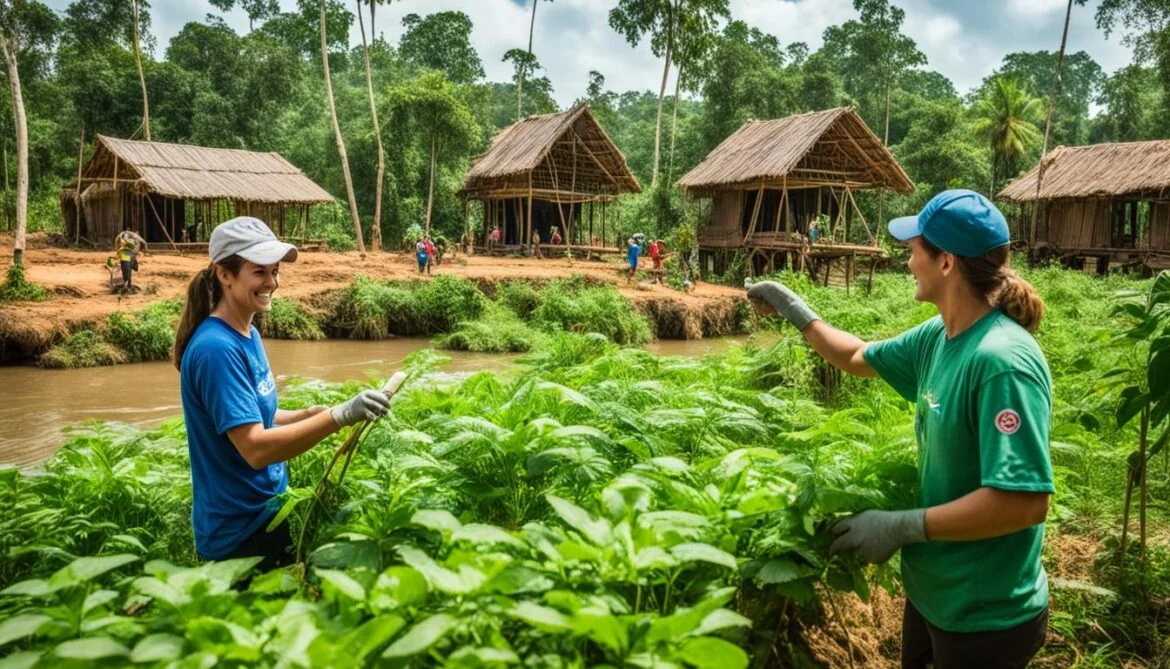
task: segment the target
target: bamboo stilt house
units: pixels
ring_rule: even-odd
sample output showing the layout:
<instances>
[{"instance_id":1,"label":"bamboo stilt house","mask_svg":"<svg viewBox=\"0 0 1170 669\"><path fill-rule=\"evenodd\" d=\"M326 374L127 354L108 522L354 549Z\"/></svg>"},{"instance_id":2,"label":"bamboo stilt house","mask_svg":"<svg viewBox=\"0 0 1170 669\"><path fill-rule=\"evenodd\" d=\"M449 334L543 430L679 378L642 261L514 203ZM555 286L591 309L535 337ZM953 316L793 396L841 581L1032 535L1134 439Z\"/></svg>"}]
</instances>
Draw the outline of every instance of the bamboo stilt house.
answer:
<instances>
[{"instance_id":1,"label":"bamboo stilt house","mask_svg":"<svg viewBox=\"0 0 1170 669\"><path fill-rule=\"evenodd\" d=\"M63 186L60 196L65 233L69 239L84 240L99 246L109 245L126 224L149 242L171 248L204 246L214 225L238 215L252 215L268 223L279 236L306 239L311 205L333 202L332 196L279 154L119 139L98 135L93 155L82 169L80 179Z\"/></svg>"},{"instance_id":2,"label":"bamboo stilt house","mask_svg":"<svg viewBox=\"0 0 1170 669\"><path fill-rule=\"evenodd\" d=\"M493 227L501 230L503 250L524 247L536 230L545 244L549 242L552 227L558 227L566 245L581 245L601 252L607 243L605 204L614 200L622 193L638 192L640 187L621 153L598 123L586 104L582 103L564 112L530 116L506 128L495 137L487 151L475 160L459 194L463 201L479 200L484 208L484 245ZM595 217L594 206L602 204L600 215ZM589 205L587 214L583 207Z\"/></svg>"},{"instance_id":3,"label":"bamboo stilt house","mask_svg":"<svg viewBox=\"0 0 1170 669\"><path fill-rule=\"evenodd\" d=\"M748 121L714 149L700 164L676 182L690 197L711 199L710 217L699 229L700 266L706 271L723 272L735 252L745 250L751 275L787 266L810 270L816 278L823 268L826 284L834 259L843 260L846 285L851 281L856 258L881 256L875 230L858 209L853 193L860 190L885 189L907 194L915 188L912 182L891 153L852 108L837 108L765 121ZM811 241L810 229L815 221L819 237Z\"/></svg>"},{"instance_id":4,"label":"bamboo stilt house","mask_svg":"<svg viewBox=\"0 0 1170 669\"><path fill-rule=\"evenodd\" d=\"M997 198L1024 205L1024 221L1031 221L1030 207L1038 207L1035 229L1028 232L1029 252L1033 258L1057 257L1069 265L1075 265L1104 274L1112 264L1141 266L1149 270L1170 268L1170 139L1139 142L1101 144L1077 147L1058 147L1045 156L1041 191L1037 194L1038 165L1002 190Z\"/></svg>"}]
</instances>

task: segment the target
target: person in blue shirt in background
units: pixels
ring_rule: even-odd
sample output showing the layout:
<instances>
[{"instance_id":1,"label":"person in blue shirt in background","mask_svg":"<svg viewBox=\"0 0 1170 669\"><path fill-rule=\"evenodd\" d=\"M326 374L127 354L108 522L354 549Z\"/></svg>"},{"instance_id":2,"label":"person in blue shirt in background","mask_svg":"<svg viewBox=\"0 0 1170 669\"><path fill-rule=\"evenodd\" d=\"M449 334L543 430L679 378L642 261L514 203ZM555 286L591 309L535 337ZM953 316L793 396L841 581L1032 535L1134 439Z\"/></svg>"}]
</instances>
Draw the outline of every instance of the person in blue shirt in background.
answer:
<instances>
[{"instance_id":1,"label":"person in blue shirt in background","mask_svg":"<svg viewBox=\"0 0 1170 669\"><path fill-rule=\"evenodd\" d=\"M631 281L636 273L641 249L633 237L628 240L628 246L627 250L629 267L629 271L627 279L627 284Z\"/></svg>"},{"instance_id":2,"label":"person in blue shirt in background","mask_svg":"<svg viewBox=\"0 0 1170 669\"><path fill-rule=\"evenodd\" d=\"M389 409L389 398L379 390L366 390L332 409L320 405L297 411L278 409L276 386L259 333L251 324L254 315L271 310L272 296L279 285L279 263L296 261L297 247L278 240L266 224L254 217L236 217L216 227L209 240L211 263L192 279L176 337L173 360L180 373L181 395L192 470L193 505L192 516L197 553L201 559L210 560L257 556L264 558L257 568L267 571L292 561L287 549L292 545L287 522L270 533L265 528L279 508L275 498L289 486L286 461L308 450L343 427L379 417Z\"/></svg>"}]
</instances>

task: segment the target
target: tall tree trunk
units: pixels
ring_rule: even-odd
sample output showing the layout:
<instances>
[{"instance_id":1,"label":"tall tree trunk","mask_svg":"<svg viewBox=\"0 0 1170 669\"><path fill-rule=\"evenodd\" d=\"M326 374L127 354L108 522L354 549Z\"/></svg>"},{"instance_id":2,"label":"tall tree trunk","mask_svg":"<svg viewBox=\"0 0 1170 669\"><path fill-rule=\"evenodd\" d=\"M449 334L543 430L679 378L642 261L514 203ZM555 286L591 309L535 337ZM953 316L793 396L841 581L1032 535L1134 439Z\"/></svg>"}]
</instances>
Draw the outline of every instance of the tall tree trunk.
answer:
<instances>
[{"instance_id":1,"label":"tall tree trunk","mask_svg":"<svg viewBox=\"0 0 1170 669\"><path fill-rule=\"evenodd\" d=\"M520 68L517 90L517 120L522 119L522 92L524 80L526 72L526 65ZM533 0L533 7L530 22L530 28L527 54L532 55L533 39L534 26L536 10L539 0Z\"/></svg>"},{"instance_id":2,"label":"tall tree trunk","mask_svg":"<svg viewBox=\"0 0 1170 669\"><path fill-rule=\"evenodd\" d=\"M1036 238L1037 213L1039 208L1039 200L1045 167L1044 158L1046 154L1050 135L1053 107L1058 93L1070 19L1073 0L1069 0L1067 7L1057 65L1052 85L1050 91L1045 132L1040 160L1037 172L1036 199L1034 203L1029 230L1029 238L1028 252L1030 256L1035 248Z\"/></svg>"},{"instance_id":3,"label":"tall tree trunk","mask_svg":"<svg viewBox=\"0 0 1170 669\"><path fill-rule=\"evenodd\" d=\"M662 121L664 98L668 75L672 62L672 40L668 40L663 73L658 100L657 111L655 137L655 147L651 188L657 185L660 166L660 157Z\"/></svg>"},{"instance_id":4,"label":"tall tree trunk","mask_svg":"<svg viewBox=\"0 0 1170 669\"><path fill-rule=\"evenodd\" d=\"M28 133L17 60L17 46L9 41L6 36L0 34L0 48L3 52L6 63L15 121L17 138L17 183L16 206L16 226L13 256L14 265L23 265L23 257L26 236L29 180L28 167Z\"/></svg>"},{"instance_id":5,"label":"tall tree trunk","mask_svg":"<svg viewBox=\"0 0 1170 669\"><path fill-rule=\"evenodd\" d=\"M677 132L677 116L679 100L679 94L682 71L682 66L676 67L676 84L674 93L671 132L671 140L668 163L668 173L667 184L671 183L673 178L673 161L674 157Z\"/></svg>"},{"instance_id":6,"label":"tall tree trunk","mask_svg":"<svg viewBox=\"0 0 1170 669\"><path fill-rule=\"evenodd\" d=\"M140 25L138 0L131 0L134 24L133 43L137 69L139 75L144 107L143 118L143 134L145 141L151 141L149 109L148 97L141 57L139 26Z\"/></svg>"},{"instance_id":7,"label":"tall tree trunk","mask_svg":"<svg viewBox=\"0 0 1170 669\"><path fill-rule=\"evenodd\" d=\"M339 125L333 93L328 57L326 34L325 0L320 0L320 30L322 63L327 95L328 105L346 187L350 212L355 231L356 240L359 252L363 258L366 252L356 202L346 149Z\"/></svg>"},{"instance_id":8,"label":"tall tree trunk","mask_svg":"<svg viewBox=\"0 0 1170 669\"><path fill-rule=\"evenodd\" d=\"M430 169L428 195L425 222L425 233L429 236L430 233L434 186L436 166L436 138L434 132L432 132Z\"/></svg>"},{"instance_id":9,"label":"tall tree trunk","mask_svg":"<svg viewBox=\"0 0 1170 669\"><path fill-rule=\"evenodd\" d=\"M888 148L889 123L890 105L890 85L888 81L886 85L884 130L883 145ZM881 236L881 230L885 229L884 220L884 202L885 190L883 187L879 192L879 205L877 219L878 236ZM846 239L847 243L850 240Z\"/></svg>"},{"instance_id":10,"label":"tall tree trunk","mask_svg":"<svg viewBox=\"0 0 1170 669\"><path fill-rule=\"evenodd\" d=\"M375 195L375 209L372 227L371 247L374 252L379 252L381 248L381 215L384 169L384 154L379 121L377 115L376 106L373 89L369 50L366 39L361 9L361 0L356 0L357 6L357 14L362 39L368 94L378 159ZM377 0L371 0L371 37L374 29L373 20L373 6Z\"/></svg>"}]
</instances>

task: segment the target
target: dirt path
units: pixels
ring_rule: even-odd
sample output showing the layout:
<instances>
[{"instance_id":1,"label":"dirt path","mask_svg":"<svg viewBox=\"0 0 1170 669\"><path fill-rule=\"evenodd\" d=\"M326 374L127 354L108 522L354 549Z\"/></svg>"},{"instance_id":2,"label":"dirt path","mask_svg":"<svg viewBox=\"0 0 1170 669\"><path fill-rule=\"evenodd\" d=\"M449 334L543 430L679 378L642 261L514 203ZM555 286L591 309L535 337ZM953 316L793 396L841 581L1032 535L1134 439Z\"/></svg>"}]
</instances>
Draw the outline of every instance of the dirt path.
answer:
<instances>
[{"instance_id":1,"label":"dirt path","mask_svg":"<svg viewBox=\"0 0 1170 669\"><path fill-rule=\"evenodd\" d=\"M109 314L119 311L137 311L158 300L184 296L188 280L209 261L206 256L151 255L142 259L134 282L143 289L140 294L124 297L111 294L105 260L111 253L51 247L43 234L30 235L26 256L27 278L54 293L49 302L0 304L0 339L27 352L39 351L77 328L103 323ZM702 283L692 295L650 283L627 285L623 273L624 263L557 259L502 258L458 255L434 270L438 273L455 274L484 283L521 279L555 279L578 274L613 285L652 319L663 321L663 314L671 314L658 328L660 338L696 338L713 333L705 322L714 310L725 316L743 296L743 291L726 286ZM369 254L364 260L355 252L339 253L306 252L294 263L283 268L280 295L307 303L315 296L346 287L356 276L404 280L419 279L414 256L404 253ZM11 249L12 237L0 235L0 249ZM12 261L6 250L2 263L5 270Z\"/></svg>"}]
</instances>

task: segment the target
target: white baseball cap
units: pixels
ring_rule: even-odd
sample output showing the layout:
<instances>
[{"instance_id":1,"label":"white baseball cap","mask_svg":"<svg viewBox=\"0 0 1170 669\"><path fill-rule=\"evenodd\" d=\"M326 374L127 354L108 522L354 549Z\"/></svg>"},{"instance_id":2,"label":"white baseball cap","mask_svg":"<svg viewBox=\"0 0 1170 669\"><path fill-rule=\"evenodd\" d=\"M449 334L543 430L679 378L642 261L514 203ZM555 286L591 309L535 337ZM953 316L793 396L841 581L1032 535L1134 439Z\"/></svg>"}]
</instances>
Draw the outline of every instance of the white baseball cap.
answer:
<instances>
[{"instance_id":1,"label":"white baseball cap","mask_svg":"<svg viewBox=\"0 0 1170 669\"><path fill-rule=\"evenodd\" d=\"M259 265L270 265L279 262L291 262L296 260L299 250L293 245L280 241L266 224L255 217L241 216L223 222L212 231L209 244L209 252L212 262L218 263L233 255L238 255L246 260Z\"/></svg>"}]
</instances>

